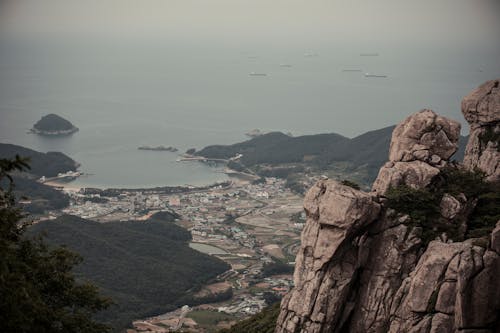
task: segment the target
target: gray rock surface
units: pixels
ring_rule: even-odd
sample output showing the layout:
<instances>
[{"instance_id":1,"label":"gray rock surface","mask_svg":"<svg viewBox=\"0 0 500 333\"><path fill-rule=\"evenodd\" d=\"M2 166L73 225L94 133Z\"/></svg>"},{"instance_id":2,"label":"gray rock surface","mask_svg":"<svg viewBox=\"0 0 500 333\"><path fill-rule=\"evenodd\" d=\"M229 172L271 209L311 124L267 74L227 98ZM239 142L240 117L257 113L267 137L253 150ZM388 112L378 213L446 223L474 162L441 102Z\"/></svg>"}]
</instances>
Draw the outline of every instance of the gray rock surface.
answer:
<instances>
[{"instance_id":1,"label":"gray rock surface","mask_svg":"<svg viewBox=\"0 0 500 333\"><path fill-rule=\"evenodd\" d=\"M282 311L279 322L283 332L293 332L298 327L307 327L312 332L319 332L323 326L333 327L340 324L343 319L342 312L349 298L353 280L364 260L365 255L360 251L364 246L365 240L363 236L365 228L377 218L380 210L380 205L374 201L371 195L354 189L331 180L325 180L317 183L306 195L304 205L307 216L307 223L301 238L302 244L296 259L296 266L294 276L295 291L287 295L282 302L286 305L286 311Z\"/></svg>"},{"instance_id":2,"label":"gray rock surface","mask_svg":"<svg viewBox=\"0 0 500 333\"><path fill-rule=\"evenodd\" d=\"M373 185L372 190L379 194L384 194L389 188L404 184L417 188L422 188L428 185L433 177L439 173L439 169L447 165L448 161L458 148L458 141L460 133L460 124L455 121L439 116L430 110L422 110L408 117L394 129L391 140L389 155L389 161L380 170L378 176Z\"/></svg>"},{"instance_id":3,"label":"gray rock surface","mask_svg":"<svg viewBox=\"0 0 500 333\"><path fill-rule=\"evenodd\" d=\"M458 141L460 134L460 124L457 122L438 115L431 110L424 109L408 117L394 129L389 152L389 161L396 162L408 162L416 160L427 162L431 162L432 156L442 159L447 160L454 154L458 147Z\"/></svg>"},{"instance_id":4,"label":"gray rock surface","mask_svg":"<svg viewBox=\"0 0 500 333\"><path fill-rule=\"evenodd\" d=\"M440 208L441 214L444 218L448 219L452 219L456 217L461 211L463 209L463 205L459 200L452 196L448 194L445 194L442 199L440 204Z\"/></svg>"},{"instance_id":5,"label":"gray rock surface","mask_svg":"<svg viewBox=\"0 0 500 333\"><path fill-rule=\"evenodd\" d=\"M493 80L487 82L476 89L462 100L462 112L470 127L470 131L469 140L466 148L464 160L464 165L471 170L478 168L486 173L488 181L496 181L500 180L500 149L499 145L500 135L500 80Z\"/></svg>"}]
</instances>

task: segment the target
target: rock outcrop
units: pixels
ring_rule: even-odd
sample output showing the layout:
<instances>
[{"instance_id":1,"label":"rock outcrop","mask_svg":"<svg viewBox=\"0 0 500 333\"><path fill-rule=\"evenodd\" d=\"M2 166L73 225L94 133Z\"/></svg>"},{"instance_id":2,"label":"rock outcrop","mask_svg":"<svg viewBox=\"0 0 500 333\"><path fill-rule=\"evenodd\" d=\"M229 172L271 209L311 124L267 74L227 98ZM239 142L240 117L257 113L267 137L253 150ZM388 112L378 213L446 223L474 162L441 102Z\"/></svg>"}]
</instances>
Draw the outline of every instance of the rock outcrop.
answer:
<instances>
[{"instance_id":1,"label":"rock outcrop","mask_svg":"<svg viewBox=\"0 0 500 333\"><path fill-rule=\"evenodd\" d=\"M423 110L409 117L396 127L392 138L388 163L381 170L371 193L359 191L331 180L322 180L310 189L303 202L308 220L303 231L294 274L295 287L282 301L275 333L321 333L325 332L354 333L405 333L409 332L430 333L452 332L475 333L500 333L500 221L494 226L481 225L482 237L466 239L465 235L473 226L467 224L479 200L472 194L440 192L436 206L435 227L431 226L433 233L423 229L410 214L399 212L388 206L388 188L403 185L425 192L428 187L436 187L447 167L461 168L447 162L457 149L460 127L458 122L439 116L429 110ZM467 121L471 119L483 129L496 121L500 106L493 97L476 92L470 95L481 101L489 99L487 106L475 107L481 112L471 113ZM477 157L466 156L468 168L479 167L486 172L490 180L499 175L482 168L485 152L494 145L489 143L487 149L471 150ZM489 84L491 92L499 85ZM445 227L441 235L437 224ZM425 239L424 235L433 235L431 239Z\"/></svg>"},{"instance_id":2,"label":"rock outcrop","mask_svg":"<svg viewBox=\"0 0 500 333\"><path fill-rule=\"evenodd\" d=\"M470 125L470 132L469 141L467 145L464 160L464 165L471 170L477 168L485 172L490 181L500 181L500 80L493 80L485 83L476 89L462 100L462 112L465 118Z\"/></svg>"},{"instance_id":3,"label":"rock outcrop","mask_svg":"<svg viewBox=\"0 0 500 333\"><path fill-rule=\"evenodd\" d=\"M439 173L439 169L447 165L449 158L454 154L458 147L458 141L460 134L460 124L455 121L439 116L430 110L423 110L407 118L394 129L389 152L389 162L382 167L372 189L379 194L385 193L389 187L393 187L403 184L416 188L421 188L427 186L433 177Z\"/></svg>"}]
</instances>

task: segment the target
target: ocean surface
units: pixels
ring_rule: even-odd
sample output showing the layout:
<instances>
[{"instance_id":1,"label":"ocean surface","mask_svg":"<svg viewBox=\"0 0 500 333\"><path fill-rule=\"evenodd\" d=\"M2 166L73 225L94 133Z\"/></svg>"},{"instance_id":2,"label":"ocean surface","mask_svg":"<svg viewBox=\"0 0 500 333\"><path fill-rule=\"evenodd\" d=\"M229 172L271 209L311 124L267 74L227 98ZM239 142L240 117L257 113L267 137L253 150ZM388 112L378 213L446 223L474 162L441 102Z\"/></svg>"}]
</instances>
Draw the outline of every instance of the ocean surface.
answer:
<instances>
[{"instance_id":1,"label":"ocean surface","mask_svg":"<svg viewBox=\"0 0 500 333\"><path fill-rule=\"evenodd\" d=\"M461 98L484 81L500 77L500 41L478 42L465 37L446 44L435 42L400 40L369 41L364 39L309 41L306 34L291 42L254 41L214 39L190 40L175 39L105 42L99 41L15 39L11 36L0 36L0 142L17 144L41 151L61 151L82 164L80 170L89 175L74 182L77 186L108 187L142 187L185 184L200 185L227 179L220 170L197 162L179 163L177 153L137 150L142 145L178 147L180 153L190 148L200 149L209 144L229 144L247 139L245 133L253 129L290 132L294 135L334 132L350 137L397 123L410 114L426 107L464 123L460 110ZM80 131L69 137L49 138L27 133L34 123L47 113L55 113L71 121ZM388 76L384 78L365 77L365 73ZM362 56L363 53L377 53L377 56ZM251 76L252 71L267 76ZM468 129L465 125L462 132L467 133Z\"/></svg>"}]
</instances>

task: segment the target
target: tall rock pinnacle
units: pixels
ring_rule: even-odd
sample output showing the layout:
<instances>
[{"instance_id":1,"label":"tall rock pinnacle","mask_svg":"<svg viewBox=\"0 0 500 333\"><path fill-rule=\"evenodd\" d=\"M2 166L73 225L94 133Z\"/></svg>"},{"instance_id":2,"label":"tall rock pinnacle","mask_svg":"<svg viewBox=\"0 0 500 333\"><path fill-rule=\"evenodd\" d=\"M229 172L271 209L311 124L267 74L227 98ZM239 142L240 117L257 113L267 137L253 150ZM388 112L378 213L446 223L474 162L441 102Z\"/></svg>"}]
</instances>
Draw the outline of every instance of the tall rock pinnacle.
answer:
<instances>
[{"instance_id":1,"label":"tall rock pinnacle","mask_svg":"<svg viewBox=\"0 0 500 333\"><path fill-rule=\"evenodd\" d=\"M470 125L470 134L469 141L467 145L464 160L464 165L471 170L477 168L486 173L488 180L495 181L500 180L500 84L500 80L493 80L485 83L472 92L462 100L462 113Z\"/></svg>"}]
</instances>

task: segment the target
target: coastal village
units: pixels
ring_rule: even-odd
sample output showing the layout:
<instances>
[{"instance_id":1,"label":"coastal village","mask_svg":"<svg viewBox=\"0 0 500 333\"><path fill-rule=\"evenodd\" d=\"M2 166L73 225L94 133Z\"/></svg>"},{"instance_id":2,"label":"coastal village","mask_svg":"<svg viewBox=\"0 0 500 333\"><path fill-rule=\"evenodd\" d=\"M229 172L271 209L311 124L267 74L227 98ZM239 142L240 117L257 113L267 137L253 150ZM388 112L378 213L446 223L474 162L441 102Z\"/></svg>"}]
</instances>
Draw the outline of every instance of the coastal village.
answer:
<instances>
[{"instance_id":1,"label":"coastal village","mask_svg":"<svg viewBox=\"0 0 500 333\"><path fill-rule=\"evenodd\" d=\"M229 326L236 321L261 311L268 304L265 298L276 300L288 292L293 284L292 274L296 251L300 244L300 234L305 222L305 214L302 207L303 196L292 193L285 185L285 181L277 178L266 178L257 183L246 177L237 177L234 173L229 181L204 187L188 187L179 189L165 188L137 190L113 190L61 188L70 196L70 206L59 212L53 212L44 218L52 219L61 214L69 214L104 223L111 221L145 221L157 212L169 212L176 217L174 222L190 231L193 238L189 245L194 249L217 257L231 265L231 270L222 274L198 293L211 295L230 294L225 301L181 309L151 318L139 318L133 323L134 329L129 329L128 333L141 332L171 332L175 331L210 332ZM282 273L272 275L264 273L264 266L276 264L290 268Z\"/></svg>"}]
</instances>

